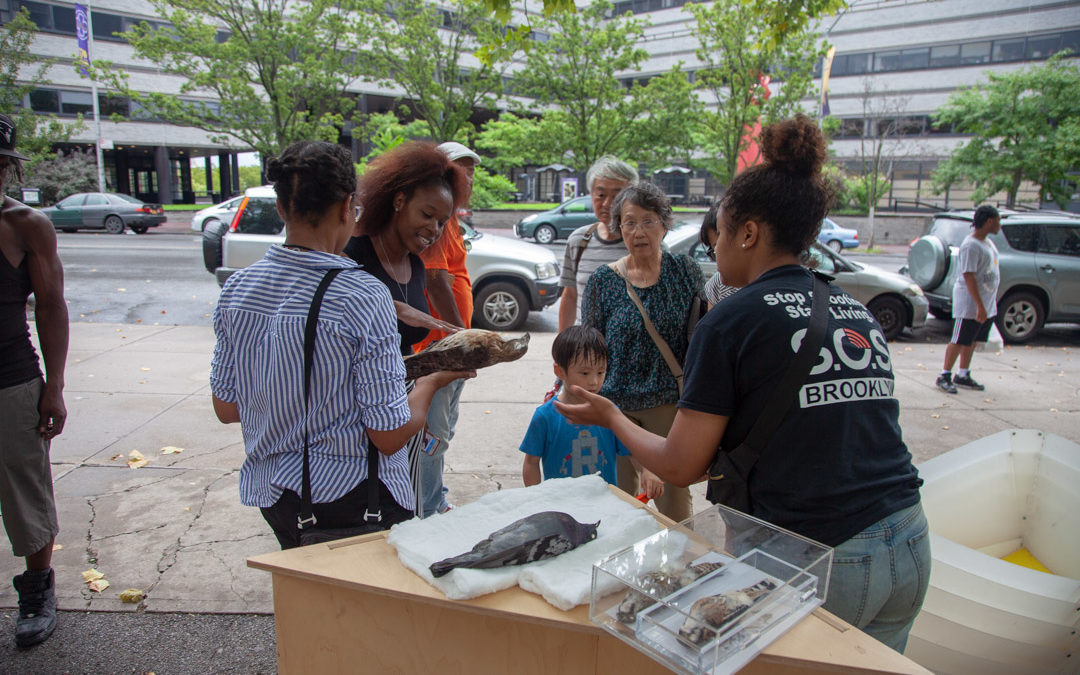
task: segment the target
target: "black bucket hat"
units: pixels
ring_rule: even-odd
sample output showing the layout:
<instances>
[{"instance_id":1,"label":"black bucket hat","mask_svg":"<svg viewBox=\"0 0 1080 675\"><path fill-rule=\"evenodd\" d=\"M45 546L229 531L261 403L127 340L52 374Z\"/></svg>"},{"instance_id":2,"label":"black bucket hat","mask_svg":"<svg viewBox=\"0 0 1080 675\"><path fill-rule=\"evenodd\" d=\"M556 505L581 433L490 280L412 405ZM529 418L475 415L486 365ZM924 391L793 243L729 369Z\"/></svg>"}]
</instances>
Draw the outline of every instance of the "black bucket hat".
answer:
<instances>
[{"instance_id":1,"label":"black bucket hat","mask_svg":"<svg viewBox=\"0 0 1080 675\"><path fill-rule=\"evenodd\" d=\"M25 161L29 161L29 158L15 150L16 138L16 126L13 120L6 115L0 114L0 156L6 156Z\"/></svg>"}]
</instances>

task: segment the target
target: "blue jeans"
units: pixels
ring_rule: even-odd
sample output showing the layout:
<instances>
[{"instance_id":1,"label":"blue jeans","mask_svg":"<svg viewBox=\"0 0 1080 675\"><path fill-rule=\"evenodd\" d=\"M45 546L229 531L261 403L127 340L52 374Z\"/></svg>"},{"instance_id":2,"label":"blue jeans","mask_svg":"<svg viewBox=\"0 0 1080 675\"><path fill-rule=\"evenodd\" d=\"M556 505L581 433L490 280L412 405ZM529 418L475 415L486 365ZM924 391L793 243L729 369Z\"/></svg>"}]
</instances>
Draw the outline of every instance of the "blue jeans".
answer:
<instances>
[{"instance_id":1,"label":"blue jeans","mask_svg":"<svg viewBox=\"0 0 1080 675\"><path fill-rule=\"evenodd\" d=\"M417 515L427 517L447 508L446 494L448 490L443 484L444 455L453 437L458 418L459 401L465 380L459 379L441 388L434 396L430 405L427 420L428 431L441 440L431 455L420 454L420 469L422 502L417 509Z\"/></svg>"},{"instance_id":2,"label":"blue jeans","mask_svg":"<svg viewBox=\"0 0 1080 675\"><path fill-rule=\"evenodd\" d=\"M880 520L835 548L825 608L898 652L903 653L913 623L921 608L928 586L931 562L928 524L920 504L915 504Z\"/></svg>"}]
</instances>

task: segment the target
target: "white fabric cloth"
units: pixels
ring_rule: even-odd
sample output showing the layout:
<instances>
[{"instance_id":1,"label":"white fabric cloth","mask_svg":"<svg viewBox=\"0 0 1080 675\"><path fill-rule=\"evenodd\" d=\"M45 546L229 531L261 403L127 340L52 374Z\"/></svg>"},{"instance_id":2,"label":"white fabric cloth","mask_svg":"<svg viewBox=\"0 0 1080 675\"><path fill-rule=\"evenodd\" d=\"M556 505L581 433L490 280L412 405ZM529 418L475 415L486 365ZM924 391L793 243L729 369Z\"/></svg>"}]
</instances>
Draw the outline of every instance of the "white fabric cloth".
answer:
<instances>
[{"instance_id":1,"label":"white fabric cloth","mask_svg":"<svg viewBox=\"0 0 1080 675\"><path fill-rule=\"evenodd\" d=\"M525 590L539 594L555 607L566 610L589 601L593 563L660 530L660 526L650 513L620 499L597 474L575 478L549 479L533 487L505 490L488 494L472 503L424 520L415 519L393 526L387 540L395 548L402 563L452 599L466 599L497 591L518 584ZM600 522L596 539L562 555L528 564L491 569L456 569L436 580L428 568L434 562L466 552L493 532L521 518L543 511L563 511L582 523Z\"/></svg>"},{"instance_id":2,"label":"white fabric cloth","mask_svg":"<svg viewBox=\"0 0 1080 675\"><path fill-rule=\"evenodd\" d=\"M965 272L975 274L979 294L987 313L987 317L994 317L997 313L996 296L1000 281L999 257L996 245L988 239L982 241L969 234L961 244L958 256L958 272L953 291L953 317L959 319L975 319L977 315L977 304L969 292L964 276Z\"/></svg>"}]
</instances>

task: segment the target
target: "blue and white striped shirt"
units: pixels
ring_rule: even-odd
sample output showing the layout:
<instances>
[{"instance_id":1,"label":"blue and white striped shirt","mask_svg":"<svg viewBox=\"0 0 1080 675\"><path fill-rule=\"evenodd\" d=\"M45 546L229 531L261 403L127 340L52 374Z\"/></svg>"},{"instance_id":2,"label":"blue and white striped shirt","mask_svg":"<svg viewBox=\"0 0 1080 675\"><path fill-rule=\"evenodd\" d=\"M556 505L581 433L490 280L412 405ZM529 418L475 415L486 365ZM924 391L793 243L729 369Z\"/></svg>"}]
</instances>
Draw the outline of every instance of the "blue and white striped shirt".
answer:
<instances>
[{"instance_id":1,"label":"blue and white striped shirt","mask_svg":"<svg viewBox=\"0 0 1080 675\"><path fill-rule=\"evenodd\" d=\"M320 252L300 252L273 245L263 259L231 276L224 286L214 313L216 343L210 373L211 392L221 401L238 403L246 454L238 482L242 504L270 508L285 489L301 492L304 412L303 387L303 346L305 322L315 290L328 268L345 268L328 288L320 311L311 381L309 435L312 503L333 502L357 486L367 475L367 428L390 431L407 423L411 415L404 384L405 374L392 299L385 286L346 257ZM406 450L379 457L378 475L401 506L414 509Z\"/></svg>"}]
</instances>

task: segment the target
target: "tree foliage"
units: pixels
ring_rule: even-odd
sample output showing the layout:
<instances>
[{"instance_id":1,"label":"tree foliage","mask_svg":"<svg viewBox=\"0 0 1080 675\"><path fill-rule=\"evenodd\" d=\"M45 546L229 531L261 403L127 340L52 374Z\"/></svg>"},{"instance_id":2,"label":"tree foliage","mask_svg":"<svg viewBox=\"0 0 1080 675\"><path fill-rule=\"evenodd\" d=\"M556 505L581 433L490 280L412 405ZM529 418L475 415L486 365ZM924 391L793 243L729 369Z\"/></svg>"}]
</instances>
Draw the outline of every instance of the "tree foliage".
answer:
<instances>
[{"instance_id":1,"label":"tree foliage","mask_svg":"<svg viewBox=\"0 0 1080 675\"><path fill-rule=\"evenodd\" d=\"M757 2L742 0L715 0L711 3L686 5L695 20L691 28L699 44L696 54L703 67L697 73L697 88L717 105L708 107L700 114L696 141L707 158L697 162L722 183L729 183L736 173L739 154L748 147L747 132L760 119L763 125L790 116L800 110L799 102L814 90L813 67L824 51L823 46L804 24L802 28L787 25L782 33L775 36L770 33L770 23L762 21ZM767 96L761 78L765 75L772 77L771 94ZM790 18L786 11L778 11L773 20ZM814 6L830 4L820 1Z\"/></svg>"},{"instance_id":2,"label":"tree foliage","mask_svg":"<svg viewBox=\"0 0 1080 675\"><path fill-rule=\"evenodd\" d=\"M374 22L364 13L368 7L364 0L309 0L302 2L276 0L150 0L158 16L171 25L155 28L144 22L124 34L138 57L149 61L166 73L183 79L178 95L164 92L142 92L129 85L127 73L98 61L95 71L100 80L137 102L151 115L174 124L199 128L211 132L213 141L229 146L254 149L264 157L275 155L291 143L305 139L338 140L340 128L356 102L346 92L347 85L369 74L369 60L362 57ZM217 98L219 106L193 101L195 97Z\"/></svg>"},{"instance_id":3,"label":"tree foliage","mask_svg":"<svg viewBox=\"0 0 1080 675\"><path fill-rule=\"evenodd\" d=\"M629 16L608 18L612 7L606 0L598 0L576 13L560 14L557 20L542 20L537 27L550 35L547 41L533 43L526 53L525 66L514 73L514 93L532 99L528 112L542 117L523 124L524 146L537 149L536 157L556 159L583 171L601 155L612 154L629 157L635 154L638 147L633 124L644 113L645 103L638 86L629 90L616 78L617 74L638 70L648 54L639 44L646 23ZM519 110L519 119L526 111Z\"/></svg>"},{"instance_id":4,"label":"tree foliage","mask_svg":"<svg viewBox=\"0 0 1080 675\"><path fill-rule=\"evenodd\" d=\"M975 136L954 151L950 158L940 164L933 175L935 189L939 192L958 181L975 185L973 200L979 202L998 192L1006 192L1006 206L1014 207L1020 183L1026 179L1041 187L1042 193L1063 207L1069 201L1068 172L1080 166L1080 63L1059 53L1043 65L1006 73L989 73L987 83L954 92L933 117L935 125Z\"/></svg>"},{"instance_id":5,"label":"tree foliage","mask_svg":"<svg viewBox=\"0 0 1080 675\"><path fill-rule=\"evenodd\" d=\"M34 164L32 179L26 182L40 189L42 205L50 205L69 195L81 192L93 192L98 190L96 157L93 151L83 152L75 150L66 154L55 155Z\"/></svg>"},{"instance_id":6,"label":"tree foliage","mask_svg":"<svg viewBox=\"0 0 1080 675\"><path fill-rule=\"evenodd\" d=\"M36 164L56 155L52 149L54 144L69 141L71 136L82 127L81 116L75 124L66 124L53 116L38 115L28 107L23 107L24 98L33 90L48 83L47 74L54 62L41 60L32 54L31 47L38 28L30 18L26 9L22 7L13 19L0 28L0 112L11 117L16 124L18 151L29 157L30 161L26 169L27 178L33 174Z\"/></svg>"},{"instance_id":7,"label":"tree foliage","mask_svg":"<svg viewBox=\"0 0 1080 675\"><path fill-rule=\"evenodd\" d=\"M505 46L487 49L487 59L480 61L472 54L482 47L494 44L502 33L501 27L488 17L488 12L475 0L452 0L445 9L425 0L393 0L380 8L382 19L372 22L374 48L367 57L380 83L404 90L411 113L427 124L430 137L439 141L469 139L474 132L470 120L475 108L494 108L503 88L502 78L510 59L510 48Z\"/></svg>"}]
</instances>

